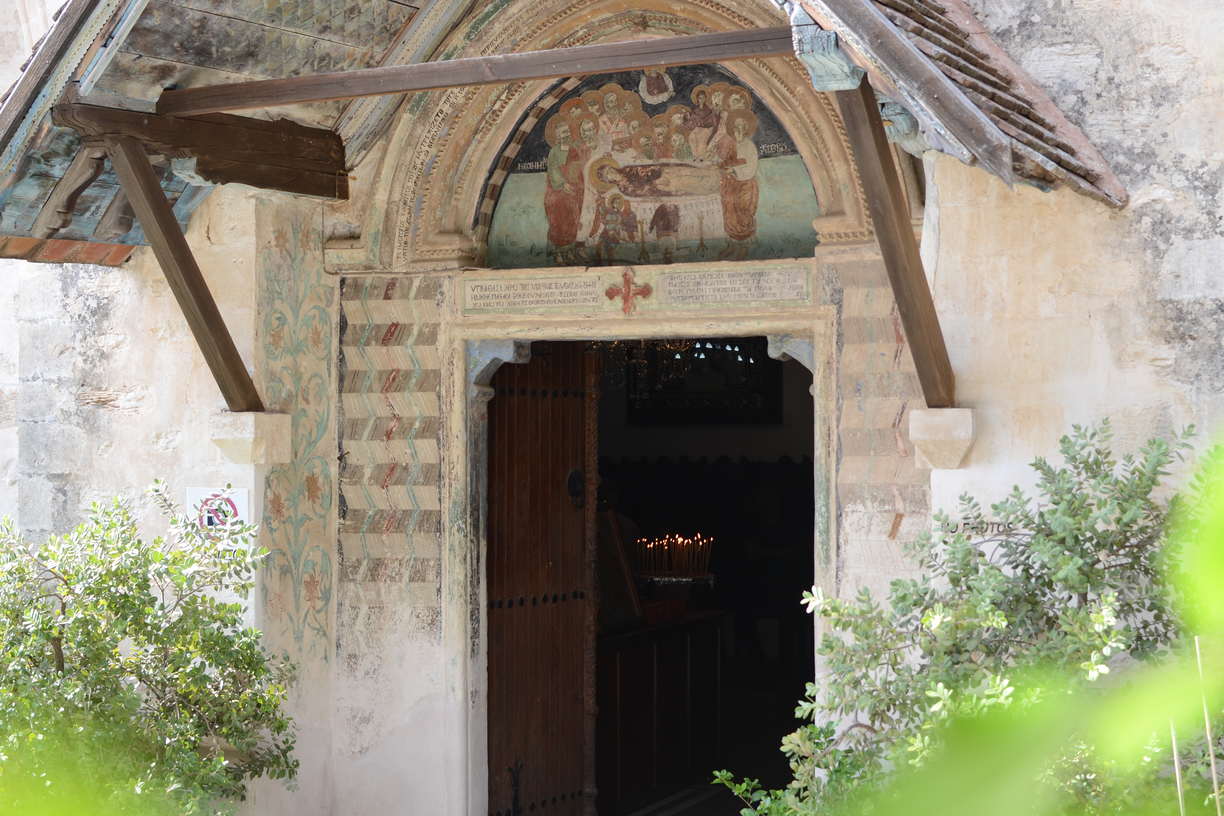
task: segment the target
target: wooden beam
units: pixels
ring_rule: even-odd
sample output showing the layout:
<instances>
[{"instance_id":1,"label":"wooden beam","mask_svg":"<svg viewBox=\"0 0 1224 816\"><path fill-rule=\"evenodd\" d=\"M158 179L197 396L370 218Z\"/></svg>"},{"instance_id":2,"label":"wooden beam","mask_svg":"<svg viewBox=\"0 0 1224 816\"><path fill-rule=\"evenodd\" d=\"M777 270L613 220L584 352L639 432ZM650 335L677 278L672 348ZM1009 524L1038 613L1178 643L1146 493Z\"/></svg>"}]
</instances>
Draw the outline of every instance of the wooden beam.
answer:
<instances>
[{"instance_id":1,"label":"wooden beam","mask_svg":"<svg viewBox=\"0 0 1224 816\"><path fill-rule=\"evenodd\" d=\"M835 92L862 182L873 224L927 406L931 408L953 407L955 402L954 376L911 222L903 188L883 126L875 94L865 78L858 89Z\"/></svg>"},{"instance_id":2,"label":"wooden beam","mask_svg":"<svg viewBox=\"0 0 1224 816\"><path fill-rule=\"evenodd\" d=\"M238 412L262 412L264 407L244 363L235 346L186 240L141 142L131 136L107 136L104 141L116 173L205 359L231 411Z\"/></svg>"},{"instance_id":3,"label":"wooden beam","mask_svg":"<svg viewBox=\"0 0 1224 816\"><path fill-rule=\"evenodd\" d=\"M349 190L344 147L339 135L326 129L303 126L287 120L269 121L224 114L195 117L174 117L68 101L53 108L53 121L60 126L71 127L90 138L117 136L138 138L151 151L173 158L195 159L194 174L213 184L242 183L253 187L334 199L348 199Z\"/></svg>"},{"instance_id":4,"label":"wooden beam","mask_svg":"<svg viewBox=\"0 0 1224 816\"><path fill-rule=\"evenodd\" d=\"M965 149L986 168L1009 184L1013 178L1011 141L951 79L904 34L894 26L872 0L801 0L801 5L823 27L836 31L845 46L860 57L860 63L874 74L882 74L889 85L895 83L900 98L896 100L921 119L945 130L961 147L953 153L963 153Z\"/></svg>"},{"instance_id":5,"label":"wooden beam","mask_svg":"<svg viewBox=\"0 0 1224 816\"><path fill-rule=\"evenodd\" d=\"M577 76L678 65L698 64L794 54L790 26L677 37L635 40L567 48L373 68L282 79L263 80L163 92L156 106L159 114L188 115L427 90Z\"/></svg>"},{"instance_id":6,"label":"wooden beam","mask_svg":"<svg viewBox=\"0 0 1224 816\"><path fill-rule=\"evenodd\" d=\"M83 25L99 4L99 0L70 0L58 13L50 30L40 42L35 53L6 96L0 109L0 145L8 145L16 135L18 129L45 82L58 65Z\"/></svg>"}]
</instances>

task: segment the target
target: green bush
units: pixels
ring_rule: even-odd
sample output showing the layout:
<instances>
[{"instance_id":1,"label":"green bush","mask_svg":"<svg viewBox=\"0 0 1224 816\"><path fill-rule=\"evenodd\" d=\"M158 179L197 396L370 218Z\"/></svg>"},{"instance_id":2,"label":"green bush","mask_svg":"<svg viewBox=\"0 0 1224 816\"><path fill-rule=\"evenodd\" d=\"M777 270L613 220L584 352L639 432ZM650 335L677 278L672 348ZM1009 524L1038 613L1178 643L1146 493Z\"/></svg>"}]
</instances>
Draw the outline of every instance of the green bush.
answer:
<instances>
[{"instance_id":1,"label":"green bush","mask_svg":"<svg viewBox=\"0 0 1224 816\"><path fill-rule=\"evenodd\" d=\"M815 591L804 596L809 610L823 619L825 633L817 649L829 674L809 687L795 714L806 723L782 741L795 778L785 790L770 791L720 770L714 778L743 799L745 816L785 816L834 813L847 802L883 785L901 769L920 767L940 748L946 723L1034 706L1045 696L1107 687L1111 671L1170 658L1181 645L1175 592L1178 552L1165 535L1169 507L1158 498L1164 476L1186 446L1188 434L1172 442L1152 440L1136 455L1117 458L1112 452L1109 425L1076 429L1060 441L1061 465L1039 459L1032 464L1039 478L1032 496L1017 488L985 514L978 502L962 496L958 522L937 514L935 530L910 548L922 571L919 579L894 581L884 605L863 590L853 601L825 598ZM1073 735L1056 751L1034 784L1076 813L1119 813L1146 796L1167 798L1172 789L1167 728L1163 740L1153 739L1140 770L1123 773L1085 740ZM1211 759L1204 739L1184 741L1181 759L1188 786L1202 787ZM1071 678L1071 688L1052 689L1050 677ZM973 531L993 530L987 538L973 537Z\"/></svg>"},{"instance_id":2,"label":"green bush","mask_svg":"<svg viewBox=\"0 0 1224 816\"><path fill-rule=\"evenodd\" d=\"M142 539L127 507L120 502L91 508L87 521L70 534L32 546L21 540L7 520L0 529L0 811L39 813L220 813L231 809L253 777L292 778L297 771L292 723L281 709L293 667L266 654L258 631L245 625L243 602L252 590L255 570L266 553L253 548L254 527L235 523L207 530L179 513L160 484L150 493L170 521L170 538Z\"/></svg>"}]
</instances>

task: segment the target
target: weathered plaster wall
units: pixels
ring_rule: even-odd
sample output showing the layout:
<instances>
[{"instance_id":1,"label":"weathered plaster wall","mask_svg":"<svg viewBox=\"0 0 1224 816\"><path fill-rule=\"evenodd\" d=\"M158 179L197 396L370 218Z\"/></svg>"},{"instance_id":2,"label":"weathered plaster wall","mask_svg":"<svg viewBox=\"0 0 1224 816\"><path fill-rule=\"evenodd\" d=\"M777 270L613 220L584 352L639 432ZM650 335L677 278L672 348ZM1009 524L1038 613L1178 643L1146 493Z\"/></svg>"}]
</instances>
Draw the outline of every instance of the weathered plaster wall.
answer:
<instances>
[{"instance_id":1,"label":"weathered plaster wall","mask_svg":"<svg viewBox=\"0 0 1224 816\"><path fill-rule=\"evenodd\" d=\"M460 739L450 725L443 675L461 657L443 648L442 569L443 514L441 501L442 441L441 281L437 278L376 276L343 278L340 297L339 441L341 458L338 535L335 730L332 752L335 800L354 813L447 813L448 780L455 776L446 763ZM467 615L465 610L451 607L450 614Z\"/></svg>"},{"instance_id":2,"label":"weathered plaster wall","mask_svg":"<svg viewBox=\"0 0 1224 816\"><path fill-rule=\"evenodd\" d=\"M255 382L268 410L291 415L291 460L261 469L262 514L260 543L271 553L261 573L254 617L271 652L288 655L299 667L288 705L297 727L300 770L293 791L270 779L254 784L244 812L261 816L318 816L335 812L332 730L337 644L342 632L336 622L336 579L338 556L334 533L336 521L336 366L337 281L324 272L322 258L322 207L316 202L271 195L257 197L245 229L253 229L252 267L244 271L255 288Z\"/></svg>"},{"instance_id":3,"label":"weathered plaster wall","mask_svg":"<svg viewBox=\"0 0 1224 816\"><path fill-rule=\"evenodd\" d=\"M187 487L224 486L254 488L256 476L252 466L229 463L209 439L211 421L225 406L152 254L144 251L122 268L14 263L8 281L17 299L10 317L15 325L16 386L13 396L17 448L13 458L16 481L4 512L17 512L22 530L34 537L67 530L79 521L81 507L118 494L131 499L141 522L152 532L160 531L159 519L142 492L155 478L164 478L180 502ZM249 359L254 341L254 198L239 191L225 191L211 198L188 234L241 352Z\"/></svg>"},{"instance_id":4,"label":"weathered plaster wall","mask_svg":"<svg viewBox=\"0 0 1224 816\"><path fill-rule=\"evenodd\" d=\"M956 495L967 488L982 498L998 497L1010 484L1029 480L1025 464L1035 456L1053 452L1057 437L1072 425L1111 416L1126 445L1192 423L1218 431L1224 412L1224 55L1220 45L1224 7L1213 0L1116 0L1068 3L1051 0L974 0L982 20L1100 147L1131 192L1132 204L1118 213L1067 191L1008 190L994 178L942 157L928 163L930 196L924 252L955 370L959 403L977 409L979 437L963 470L936 472L931 480L935 504L950 507Z\"/></svg>"},{"instance_id":5,"label":"weathered plaster wall","mask_svg":"<svg viewBox=\"0 0 1224 816\"><path fill-rule=\"evenodd\" d=\"M0 279L10 283L0 293L0 515L8 516L20 525L18 485L18 451L17 398L20 385L19 360L19 285L17 281L24 263L0 259ZM36 42L50 26L54 0L13 0L4 14L0 15L0 94L20 76L20 68Z\"/></svg>"},{"instance_id":6,"label":"weathered plaster wall","mask_svg":"<svg viewBox=\"0 0 1224 816\"><path fill-rule=\"evenodd\" d=\"M4 14L0 16L0 89L7 88L17 77L21 66L29 56L34 45L50 27L52 15L61 4L58 0L9 0Z\"/></svg>"}]
</instances>

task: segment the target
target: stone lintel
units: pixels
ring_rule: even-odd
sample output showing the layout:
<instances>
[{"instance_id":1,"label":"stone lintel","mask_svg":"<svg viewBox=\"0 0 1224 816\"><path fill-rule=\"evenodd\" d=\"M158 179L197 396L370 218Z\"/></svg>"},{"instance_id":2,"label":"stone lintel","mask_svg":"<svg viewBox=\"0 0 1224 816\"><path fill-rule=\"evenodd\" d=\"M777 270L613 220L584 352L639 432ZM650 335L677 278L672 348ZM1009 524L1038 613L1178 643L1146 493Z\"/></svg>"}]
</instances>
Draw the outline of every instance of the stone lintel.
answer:
<instances>
[{"instance_id":1,"label":"stone lintel","mask_svg":"<svg viewBox=\"0 0 1224 816\"><path fill-rule=\"evenodd\" d=\"M922 467L937 469L956 469L960 467L973 443L975 432L973 410L966 408L913 409L909 413L909 434L917 452L917 464Z\"/></svg>"},{"instance_id":2,"label":"stone lintel","mask_svg":"<svg viewBox=\"0 0 1224 816\"><path fill-rule=\"evenodd\" d=\"M264 412L233 412L225 411L213 415L210 421L209 434L212 441L229 461L237 464L266 465L289 463L292 459L292 418L289 414Z\"/></svg>"}]
</instances>

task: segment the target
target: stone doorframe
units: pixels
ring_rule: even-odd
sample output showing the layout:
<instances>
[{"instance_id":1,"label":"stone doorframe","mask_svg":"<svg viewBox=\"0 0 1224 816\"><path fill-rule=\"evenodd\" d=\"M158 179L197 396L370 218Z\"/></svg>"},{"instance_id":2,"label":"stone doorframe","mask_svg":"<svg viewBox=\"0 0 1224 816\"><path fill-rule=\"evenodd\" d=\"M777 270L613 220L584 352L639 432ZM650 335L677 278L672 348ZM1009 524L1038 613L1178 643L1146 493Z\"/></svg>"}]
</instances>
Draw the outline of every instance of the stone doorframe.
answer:
<instances>
[{"instance_id":1,"label":"stone doorframe","mask_svg":"<svg viewBox=\"0 0 1224 816\"><path fill-rule=\"evenodd\" d=\"M835 594L837 553L836 452L838 408L835 374L837 352L836 307L827 303L733 313L717 308L701 316L689 312L576 319L521 315L516 318L462 318L442 327L443 367L448 374L442 386L447 406L443 454L448 472L441 503L445 510L442 577L443 647L448 656L445 681L454 738L444 739L448 770L448 813L454 816L487 816L487 705L486 582L485 578L488 412L492 376L500 365L527 361L531 342L735 336L768 336L770 357L797 360L812 372L815 428L813 457L815 492L814 581L829 595Z\"/></svg>"}]
</instances>

